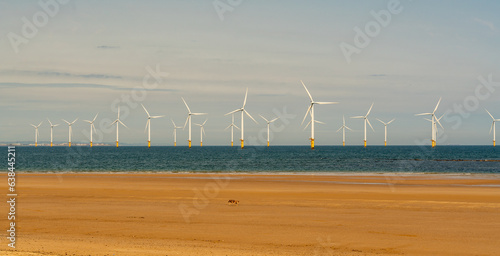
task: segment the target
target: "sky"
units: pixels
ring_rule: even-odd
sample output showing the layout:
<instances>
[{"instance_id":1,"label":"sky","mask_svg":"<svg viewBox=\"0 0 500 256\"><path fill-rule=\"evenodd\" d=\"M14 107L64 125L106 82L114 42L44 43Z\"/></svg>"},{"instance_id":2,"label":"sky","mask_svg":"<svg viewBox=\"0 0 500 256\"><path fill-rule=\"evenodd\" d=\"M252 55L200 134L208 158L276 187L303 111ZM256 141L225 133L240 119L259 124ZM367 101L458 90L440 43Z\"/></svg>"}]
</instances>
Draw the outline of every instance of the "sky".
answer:
<instances>
[{"instance_id":1,"label":"sky","mask_svg":"<svg viewBox=\"0 0 500 256\"><path fill-rule=\"evenodd\" d=\"M245 117L245 142L251 145L264 145L266 141L266 123L259 115L269 118L281 117L271 125L271 145L309 145L310 131L301 124L310 100L300 82L304 81L315 100L340 102L335 105L320 105L315 107L316 119L326 124L316 124L315 145L342 145L342 134L336 130L342 126L342 115L346 117L346 125L355 131L347 131L347 145L363 145L363 121L352 117L366 114L370 105L375 104L368 118L375 131L368 130L368 145L381 145L384 141L384 127L376 118L386 122L396 118L388 127L388 145L411 145L430 144L431 123L414 114L432 111L442 96L437 116L445 115L441 121L444 128L439 130L438 145L491 145L492 136L489 132L492 120L484 108L500 119L500 21L498 1L412 1L408 0L354 1L264 1L260 0L152 1L113 1L43 0L39 1L0 1L0 116L0 142L34 141L34 129L29 125L41 123L39 141L50 141L50 129L47 119L62 125L54 128L54 141L65 142L68 138L68 127L61 119L70 121L79 118L73 127L73 142L88 142L89 124L80 120L90 120L98 113L94 142L115 143L115 129L108 124L116 119L118 105L121 110L121 119L129 128L120 127L120 144L146 145L148 136L144 132L146 114L139 104L144 104L151 114L166 116L151 121L152 145L173 145L173 122L182 127L188 114L181 97L187 101L192 112L205 112L209 115L193 117L193 123L201 123L207 118L203 145L229 145L230 131L225 129L231 122L231 117L224 114L241 107L248 87L247 110L259 123ZM187 145L187 128L178 130L178 145ZM200 128L193 125L193 146L200 141ZM235 130L235 142L240 140L239 131ZM240 116L236 115L235 122L240 127Z\"/></svg>"}]
</instances>

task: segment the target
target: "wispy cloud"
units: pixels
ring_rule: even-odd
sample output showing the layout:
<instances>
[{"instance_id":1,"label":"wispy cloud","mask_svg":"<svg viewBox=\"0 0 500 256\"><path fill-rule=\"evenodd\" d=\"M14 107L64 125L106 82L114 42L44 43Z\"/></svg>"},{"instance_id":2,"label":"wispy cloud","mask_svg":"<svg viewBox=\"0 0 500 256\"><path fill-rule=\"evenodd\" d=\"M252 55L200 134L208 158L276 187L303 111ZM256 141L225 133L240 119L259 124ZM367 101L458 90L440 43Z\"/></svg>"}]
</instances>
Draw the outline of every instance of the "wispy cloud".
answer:
<instances>
[{"instance_id":1,"label":"wispy cloud","mask_svg":"<svg viewBox=\"0 0 500 256\"><path fill-rule=\"evenodd\" d=\"M111 85L99 84L74 83L18 83L0 83L0 88L24 87L29 88L27 87L46 88L93 88L100 89L121 90L132 90L135 88L127 87L123 87ZM149 91L157 91L174 92L178 90L174 89L146 89Z\"/></svg>"},{"instance_id":2,"label":"wispy cloud","mask_svg":"<svg viewBox=\"0 0 500 256\"><path fill-rule=\"evenodd\" d=\"M492 22L484 20L478 18L474 18L474 22L475 22L481 25L488 27L491 31L495 32L497 31L495 26Z\"/></svg>"},{"instance_id":3,"label":"wispy cloud","mask_svg":"<svg viewBox=\"0 0 500 256\"><path fill-rule=\"evenodd\" d=\"M84 78L107 79L122 79L125 77L116 75L108 74L100 74L94 73L82 74L66 72L52 71L43 71L23 70L0 70L0 75L12 75L31 76L54 77L78 78Z\"/></svg>"},{"instance_id":4,"label":"wispy cloud","mask_svg":"<svg viewBox=\"0 0 500 256\"><path fill-rule=\"evenodd\" d=\"M96 47L99 49L118 49L121 47L117 46L104 45L100 45Z\"/></svg>"}]
</instances>

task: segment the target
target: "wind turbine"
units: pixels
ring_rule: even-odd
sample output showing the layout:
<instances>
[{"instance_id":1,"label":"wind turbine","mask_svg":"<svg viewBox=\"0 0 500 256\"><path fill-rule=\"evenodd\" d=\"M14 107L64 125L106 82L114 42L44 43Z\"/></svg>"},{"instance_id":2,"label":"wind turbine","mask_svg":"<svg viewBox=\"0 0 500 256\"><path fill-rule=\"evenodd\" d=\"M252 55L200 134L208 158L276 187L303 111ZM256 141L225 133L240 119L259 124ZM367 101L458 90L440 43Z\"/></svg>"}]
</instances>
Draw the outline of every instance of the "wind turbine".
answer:
<instances>
[{"instance_id":1,"label":"wind turbine","mask_svg":"<svg viewBox=\"0 0 500 256\"><path fill-rule=\"evenodd\" d=\"M49 121L51 128L51 138L50 145L52 148L53 144L53 128L59 125L60 124L55 124L55 125L51 123L51 122L47 117L48 122Z\"/></svg>"},{"instance_id":2,"label":"wind turbine","mask_svg":"<svg viewBox=\"0 0 500 256\"><path fill-rule=\"evenodd\" d=\"M79 119L77 118L72 122L71 123L63 119L62 120L68 124L69 128L69 139L68 146L71 147L71 143L72 129L72 125Z\"/></svg>"},{"instance_id":3,"label":"wind turbine","mask_svg":"<svg viewBox=\"0 0 500 256\"><path fill-rule=\"evenodd\" d=\"M431 135L431 146L434 147L436 146L436 135L437 125L434 123L436 122L442 127L441 123L439 121L435 116L435 112L437 111L439 105L442 98L440 96L440 98L433 112L431 113L424 113L416 114L415 116L429 115L431 116L431 120L430 120L432 124Z\"/></svg>"},{"instance_id":4,"label":"wind turbine","mask_svg":"<svg viewBox=\"0 0 500 256\"><path fill-rule=\"evenodd\" d=\"M244 114L245 114L249 117L257 124L259 123L244 109L244 108L246 104L248 91L248 89L247 87L244 100L243 105L240 109L237 109L226 114L224 115L227 115L232 114L237 112L241 112L241 139L240 137L241 143L241 147L243 150L244 146Z\"/></svg>"},{"instance_id":5,"label":"wind turbine","mask_svg":"<svg viewBox=\"0 0 500 256\"><path fill-rule=\"evenodd\" d=\"M231 124L227 127L224 129L227 130L229 128L231 128L231 147L233 147L234 128L240 129L234 124L234 112L232 115L232 120Z\"/></svg>"},{"instance_id":6,"label":"wind turbine","mask_svg":"<svg viewBox=\"0 0 500 256\"><path fill-rule=\"evenodd\" d=\"M35 128L35 147L37 147L37 143L38 137L39 134L38 129L42 123L43 121L37 126L36 126L32 124L29 124Z\"/></svg>"},{"instance_id":7,"label":"wind turbine","mask_svg":"<svg viewBox=\"0 0 500 256\"><path fill-rule=\"evenodd\" d=\"M185 123L184 128L185 128L187 124L189 124L188 129L188 147L191 148L191 116L202 115L207 115L207 113L192 113L185 100L181 97L188 111L188 116Z\"/></svg>"},{"instance_id":8,"label":"wind turbine","mask_svg":"<svg viewBox=\"0 0 500 256\"><path fill-rule=\"evenodd\" d=\"M493 121L492 120L492 125L490 129L490 135L493 130L493 145L495 148L496 144L496 132L495 123L496 121L500 121L500 119L495 119L489 111L485 109L488 114L489 114Z\"/></svg>"},{"instance_id":9,"label":"wind turbine","mask_svg":"<svg viewBox=\"0 0 500 256\"><path fill-rule=\"evenodd\" d=\"M269 147L270 133L270 123L271 123L277 120L278 119L280 118L278 117L271 120L270 121L265 118L261 115L258 115L262 118L267 122L267 147Z\"/></svg>"},{"instance_id":10,"label":"wind turbine","mask_svg":"<svg viewBox=\"0 0 500 256\"><path fill-rule=\"evenodd\" d=\"M200 126L200 147L204 146L203 145L203 134L205 134L204 127L204 126L207 121L207 119L201 124L194 123L196 124L194 125Z\"/></svg>"},{"instance_id":11,"label":"wind turbine","mask_svg":"<svg viewBox=\"0 0 500 256\"><path fill-rule=\"evenodd\" d=\"M377 118L377 120L383 124L384 124L385 132L384 146L387 146L387 125L394 121L395 119L395 118L390 121L386 123Z\"/></svg>"},{"instance_id":12,"label":"wind turbine","mask_svg":"<svg viewBox=\"0 0 500 256\"><path fill-rule=\"evenodd\" d=\"M90 147L94 146L93 145L93 130L96 131L95 127L94 122L96 119L98 115L98 112L92 121L86 120L84 120L84 121L89 123L90 125Z\"/></svg>"},{"instance_id":13,"label":"wind turbine","mask_svg":"<svg viewBox=\"0 0 500 256\"><path fill-rule=\"evenodd\" d=\"M151 144L150 141L150 127L151 119L159 118L164 117L164 115L160 116L151 116L142 103L141 105L145 111L148 116L148 119L146 124L145 131L148 130L148 147L149 149Z\"/></svg>"},{"instance_id":14,"label":"wind turbine","mask_svg":"<svg viewBox=\"0 0 500 256\"><path fill-rule=\"evenodd\" d=\"M316 104L320 105L327 104L338 104L338 102L318 102L314 101L310 93L305 85L301 79L301 82L307 93L309 97L311 102L306 113L302 122L302 124L303 124L308 114L310 114L311 118L311 120L306 127L310 124L311 126L311 139L310 137L311 145L311 149L314 149L314 127L315 123L322 123L320 122L315 120L314 117L314 105Z\"/></svg>"},{"instance_id":15,"label":"wind turbine","mask_svg":"<svg viewBox=\"0 0 500 256\"><path fill-rule=\"evenodd\" d=\"M176 130L184 127L179 126L176 126L176 125L172 119L171 120L174 126L174 132L173 130L174 140L174 146L176 146Z\"/></svg>"},{"instance_id":16,"label":"wind turbine","mask_svg":"<svg viewBox=\"0 0 500 256\"><path fill-rule=\"evenodd\" d=\"M345 118L343 115L343 123L342 127L341 127L335 132L339 132L342 128L343 132L343 146L345 146L345 129L347 129L351 131L352 131L352 129L346 126L345 122Z\"/></svg>"},{"instance_id":17,"label":"wind turbine","mask_svg":"<svg viewBox=\"0 0 500 256\"><path fill-rule=\"evenodd\" d=\"M374 131L374 130L371 124L368 119L368 115L369 115L374 104L373 102L370 108L365 116L360 116L350 117L353 118L363 118L364 120L364 147L368 146L367 145L367 128L366 124L368 123L372 130Z\"/></svg>"},{"instance_id":18,"label":"wind turbine","mask_svg":"<svg viewBox=\"0 0 500 256\"><path fill-rule=\"evenodd\" d=\"M119 124L123 125L124 127L128 128L120 119L120 107L118 107L117 118L114 122L109 125L111 126L116 123L116 146L118 149L119 145Z\"/></svg>"}]
</instances>

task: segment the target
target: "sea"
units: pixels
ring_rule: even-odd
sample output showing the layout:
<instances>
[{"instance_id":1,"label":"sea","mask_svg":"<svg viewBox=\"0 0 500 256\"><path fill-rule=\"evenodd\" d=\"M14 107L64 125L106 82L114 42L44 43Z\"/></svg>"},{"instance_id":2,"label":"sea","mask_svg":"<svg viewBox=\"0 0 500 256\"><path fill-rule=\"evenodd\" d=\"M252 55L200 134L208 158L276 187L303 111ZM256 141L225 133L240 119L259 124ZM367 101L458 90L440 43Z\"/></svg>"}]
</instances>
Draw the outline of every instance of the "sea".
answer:
<instances>
[{"instance_id":1,"label":"sea","mask_svg":"<svg viewBox=\"0 0 500 256\"><path fill-rule=\"evenodd\" d=\"M465 174L500 174L500 150L492 146L438 146L434 148L427 146L370 146L366 148L359 146L319 146L312 150L307 146L296 146L246 147L242 149L238 147L220 146L189 147L157 146L149 148L142 146L124 146L119 148L106 146L88 147L79 146L65 147L34 147L16 147L16 171L21 172L156 172L183 173L270 173L300 174L317 173L400 173Z\"/></svg>"}]
</instances>

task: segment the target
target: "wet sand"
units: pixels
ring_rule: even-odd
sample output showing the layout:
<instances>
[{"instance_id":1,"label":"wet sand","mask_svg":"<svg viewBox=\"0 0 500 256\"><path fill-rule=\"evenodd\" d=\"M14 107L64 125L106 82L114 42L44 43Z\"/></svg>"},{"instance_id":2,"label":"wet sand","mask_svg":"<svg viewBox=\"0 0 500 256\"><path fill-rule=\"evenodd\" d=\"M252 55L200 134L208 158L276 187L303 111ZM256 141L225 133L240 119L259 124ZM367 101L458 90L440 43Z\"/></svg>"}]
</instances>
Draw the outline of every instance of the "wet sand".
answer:
<instances>
[{"instance_id":1,"label":"wet sand","mask_svg":"<svg viewBox=\"0 0 500 256\"><path fill-rule=\"evenodd\" d=\"M17 176L17 250L10 250L4 237L0 255L242 255L500 255L500 176L474 175L297 175L152 174L34 174L24 173ZM3 203L0 207L5 216L9 212L7 204ZM239 205L227 205L229 199L240 200ZM7 182L1 182L0 189L7 193ZM9 223L5 217L2 226L6 229Z\"/></svg>"}]
</instances>

